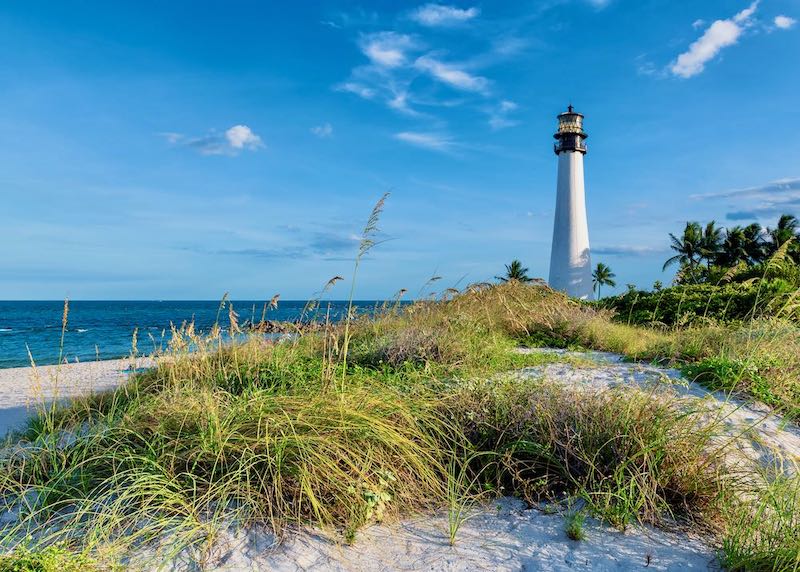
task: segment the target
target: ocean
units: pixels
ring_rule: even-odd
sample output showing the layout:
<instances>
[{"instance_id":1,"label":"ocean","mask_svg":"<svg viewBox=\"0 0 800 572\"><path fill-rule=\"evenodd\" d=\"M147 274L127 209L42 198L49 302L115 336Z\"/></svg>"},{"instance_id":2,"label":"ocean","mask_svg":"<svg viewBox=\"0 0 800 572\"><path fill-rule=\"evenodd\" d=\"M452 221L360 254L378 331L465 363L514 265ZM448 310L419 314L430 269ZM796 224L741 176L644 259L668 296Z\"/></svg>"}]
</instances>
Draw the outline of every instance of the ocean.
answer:
<instances>
[{"instance_id":1,"label":"ocean","mask_svg":"<svg viewBox=\"0 0 800 572\"><path fill-rule=\"evenodd\" d=\"M220 301L70 301L67 330L65 335L63 357L69 361L119 358L130 354L133 331L138 328L138 353L151 353L153 349L168 342L171 322L178 327L182 322L194 320L196 329L206 331L212 327L217 318ZM29 350L37 366L58 363L64 301L0 301L0 368L30 366ZM268 309L267 320L293 320L301 317L306 301L279 301L277 309ZM240 322L254 318L260 320L264 301L232 301ZM340 320L346 313L347 301L323 301L323 311L330 305L332 320ZM380 301L355 301L359 311L372 311ZM227 307L219 316L220 327L226 328L228 323Z\"/></svg>"}]
</instances>

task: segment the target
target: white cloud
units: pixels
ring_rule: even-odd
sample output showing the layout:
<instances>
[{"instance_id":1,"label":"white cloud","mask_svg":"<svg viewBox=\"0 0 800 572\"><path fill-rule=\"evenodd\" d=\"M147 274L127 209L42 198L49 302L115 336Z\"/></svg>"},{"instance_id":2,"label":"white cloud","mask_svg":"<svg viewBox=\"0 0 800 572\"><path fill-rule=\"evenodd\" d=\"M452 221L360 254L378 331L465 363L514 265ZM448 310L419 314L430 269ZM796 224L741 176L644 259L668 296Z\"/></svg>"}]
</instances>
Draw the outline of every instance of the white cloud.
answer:
<instances>
[{"instance_id":1,"label":"white cloud","mask_svg":"<svg viewBox=\"0 0 800 572\"><path fill-rule=\"evenodd\" d=\"M315 126L310 129L311 133L320 138L330 138L333 134L333 126L327 122L317 126Z\"/></svg>"},{"instance_id":2,"label":"white cloud","mask_svg":"<svg viewBox=\"0 0 800 572\"><path fill-rule=\"evenodd\" d=\"M768 197L772 199L788 196L793 199L800 199L800 178L794 178L789 177L780 179L758 186L713 193L699 194L690 195L690 198L698 200L722 198L761 198Z\"/></svg>"},{"instance_id":3,"label":"white cloud","mask_svg":"<svg viewBox=\"0 0 800 572\"><path fill-rule=\"evenodd\" d=\"M484 93L488 93L489 80L480 76L474 76L452 64L447 64L429 56L422 56L415 61L415 67L420 70L428 73L436 79L457 89L473 92Z\"/></svg>"},{"instance_id":4,"label":"white cloud","mask_svg":"<svg viewBox=\"0 0 800 572\"><path fill-rule=\"evenodd\" d=\"M427 149L443 152L447 152L451 150L453 146L453 142L451 138L441 134L417 132L407 132L395 133L394 138L409 144Z\"/></svg>"},{"instance_id":5,"label":"white cloud","mask_svg":"<svg viewBox=\"0 0 800 572\"><path fill-rule=\"evenodd\" d=\"M392 109L409 116L416 117L423 115L409 106L408 95L408 91L395 91L393 96L388 99L386 103Z\"/></svg>"},{"instance_id":6,"label":"white cloud","mask_svg":"<svg viewBox=\"0 0 800 572\"><path fill-rule=\"evenodd\" d=\"M614 245L600 246L592 248L592 254L614 256L644 256L665 251L665 249L661 247L657 247L634 245L620 244L622 245Z\"/></svg>"},{"instance_id":7,"label":"white cloud","mask_svg":"<svg viewBox=\"0 0 800 572\"><path fill-rule=\"evenodd\" d=\"M746 27L748 27L751 19L757 8L759 0L756 0L747 8L738 13L730 19L718 20L714 21L699 39L692 43L687 51L679 55L670 67L671 73L684 78L688 78L703 72L706 63L713 59L723 48L736 44Z\"/></svg>"},{"instance_id":8,"label":"white cloud","mask_svg":"<svg viewBox=\"0 0 800 572\"><path fill-rule=\"evenodd\" d=\"M159 134L167 140L171 144L176 144L184 139L184 135L180 133L172 132L164 132Z\"/></svg>"},{"instance_id":9,"label":"white cloud","mask_svg":"<svg viewBox=\"0 0 800 572\"><path fill-rule=\"evenodd\" d=\"M785 213L800 214L800 178L783 178L758 186L712 193L693 195L689 197L696 200L713 200L717 205L724 200L728 201L728 208L735 209L726 213L726 219L736 221L750 221L757 219L762 220L778 216Z\"/></svg>"},{"instance_id":10,"label":"white cloud","mask_svg":"<svg viewBox=\"0 0 800 572\"><path fill-rule=\"evenodd\" d=\"M369 34L363 36L360 43L361 50L370 60L375 65L384 68L395 68L406 64L406 52L416 47L416 43L411 36L388 31Z\"/></svg>"},{"instance_id":11,"label":"white cloud","mask_svg":"<svg viewBox=\"0 0 800 572\"><path fill-rule=\"evenodd\" d=\"M503 100L500 104L500 110L504 112L515 111L519 106L515 102L508 100Z\"/></svg>"},{"instance_id":12,"label":"white cloud","mask_svg":"<svg viewBox=\"0 0 800 572\"><path fill-rule=\"evenodd\" d=\"M509 100L502 100L495 108L490 111L488 123L493 130L497 130L518 125L519 121L509 118L508 114L518 109L519 105L514 102Z\"/></svg>"},{"instance_id":13,"label":"white cloud","mask_svg":"<svg viewBox=\"0 0 800 572\"><path fill-rule=\"evenodd\" d=\"M752 16L755 12L758 6L760 0L754 0L752 4L747 8L743 10L734 16L733 20L737 23L746 23Z\"/></svg>"},{"instance_id":14,"label":"white cloud","mask_svg":"<svg viewBox=\"0 0 800 572\"><path fill-rule=\"evenodd\" d=\"M705 21L702 19L697 19L692 23L692 27L695 29L697 29L705 25Z\"/></svg>"},{"instance_id":15,"label":"white cloud","mask_svg":"<svg viewBox=\"0 0 800 572\"><path fill-rule=\"evenodd\" d=\"M376 94L375 90L362 84L355 82L346 82L335 86L336 91L342 91L355 94L365 99L372 99Z\"/></svg>"},{"instance_id":16,"label":"white cloud","mask_svg":"<svg viewBox=\"0 0 800 572\"><path fill-rule=\"evenodd\" d=\"M466 9L462 9L452 6L431 3L420 7L412 13L411 18L415 21L422 25L431 27L442 26L450 26L468 21L478 16L480 12L479 8L473 7Z\"/></svg>"},{"instance_id":17,"label":"white cloud","mask_svg":"<svg viewBox=\"0 0 800 572\"><path fill-rule=\"evenodd\" d=\"M263 147L263 143L260 137L253 132L247 125L236 125L225 131L225 137L229 145L234 149L240 150L245 149L254 150L260 147Z\"/></svg>"},{"instance_id":18,"label":"white cloud","mask_svg":"<svg viewBox=\"0 0 800 572\"><path fill-rule=\"evenodd\" d=\"M647 54L641 54L634 59L636 67L637 74L644 76L650 76L657 77L663 75L663 70L659 68L648 58Z\"/></svg>"},{"instance_id":19,"label":"white cloud","mask_svg":"<svg viewBox=\"0 0 800 572\"><path fill-rule=\"evenodd\" d=\"M192 149L203 155L235 155L242 150L255 150L264 146L261 137L257 135L246 125L235 125L227 130L222 134L216 131L212 131L203 136L193 137L174 132L167 132L159 134L170 144Z\"/></svg>"},{"instance_id":20,"label":"white cloud","mask_svg":"<svg viewBox=\"0 0 800 572\"><path fill-rule=\"evenodd\" d=\"M782 29L788 29L794 26L796 22L796 20L790 17L783 15L779 15L774 18L774 23L777 28Z\"/></svg>"}]
</instances>

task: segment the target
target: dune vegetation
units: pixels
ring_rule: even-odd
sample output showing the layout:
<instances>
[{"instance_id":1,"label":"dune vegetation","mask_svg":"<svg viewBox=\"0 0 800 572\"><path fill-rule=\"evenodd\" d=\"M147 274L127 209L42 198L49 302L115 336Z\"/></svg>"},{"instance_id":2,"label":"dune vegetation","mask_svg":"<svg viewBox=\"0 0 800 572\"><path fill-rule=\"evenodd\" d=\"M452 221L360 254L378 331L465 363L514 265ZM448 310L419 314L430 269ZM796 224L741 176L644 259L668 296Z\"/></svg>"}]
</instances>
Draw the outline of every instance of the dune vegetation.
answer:
<instances>
[{"instance_id":1,"label":"dune vegetation","mask_svg":"<svg viewBox=\"0 0 800 572\"><path fill-rule=\"evenodd\" d=\"M629 325L614 321L612 312L571 299L540 284L511 280L498 285L478 284L411 303L390 302L337 323L327 322L324 302L308 309L315 326L278 340L243 331L235 343L223 341L222 325L201 333L188 323L176 328L155 366L116 390L42 408L25 431L12 437L0 456L0 499L20 519L3 529L0 570L99 570L169 559L188 550L201 562L223 527L266 526L279 535L295 525L314 525L346 543L357 541L359 529L368 524L436 510L448 510L451 542L456 543L466 507L493 496L511 495L566 511L579 498L588 513L622 529L632 523L700 530L720 546L722 563L732 570L800 570L800 485L796 476L755 467L745 469L725 462L732 438L706 414L660 394L631 388L586 392L567 385L506 374L520 368L563 358L555 354L515 352L521 345L587 348L620 353L629 358L677 365L704 383L764 401L790 415L800 407L800 336L795 325L774 318L730 324L707 323L666 328ZM371 246L382 202L369 220L355 269ZM580 538L583 513L569 517L569 533ZM226 331L241 332L235 313L230 307Z\"/></svg>"},{"instance_id":2,"label":"dune vegetation","mask_svg":"<svg viewBox=\"0 0 800 572\"><path fill-rule=\"evenodd\" d=\"M448 507L452 512L453 542L457 542L458 508L486 495L515 494L531 502L580 497L593 514L621 528L632 522L699 527L718 539L731 568L774 570L797 569L798 481L787 478L745 478L724 465L716 426L668 401L639 390L580 393L565 386L504 376L502 372L559 358L545 354L527 355L512 351L519 345L571 345L619 352L635 359L671 361L698 368L731 359L740 363L784 363L784 369L797 366L798 332L759 321L737 329L712 325L668 331L616 324L608 315L543 287L512 281L498 286L476 285L437 301L385 305L373 313L275 343L255 334L237 344L223 344L219 329L202 335L189 324L175 330L170 345L154 367L114 392L85 397L67 406L46 408L3 454L0 490L7 505L22 513L18 525L4 534L6 547L22 538L18 555L0 560L0 571L48 546L67 547L98 568L130 558L139 547L158 544L161 559L191 547L202 554L221 526L264 524L279 532L298 523L313 524L350 542L367 523ZM763 369L763 382L786 408L797 407L797 378Z\"/></svg>"}]
</instances>

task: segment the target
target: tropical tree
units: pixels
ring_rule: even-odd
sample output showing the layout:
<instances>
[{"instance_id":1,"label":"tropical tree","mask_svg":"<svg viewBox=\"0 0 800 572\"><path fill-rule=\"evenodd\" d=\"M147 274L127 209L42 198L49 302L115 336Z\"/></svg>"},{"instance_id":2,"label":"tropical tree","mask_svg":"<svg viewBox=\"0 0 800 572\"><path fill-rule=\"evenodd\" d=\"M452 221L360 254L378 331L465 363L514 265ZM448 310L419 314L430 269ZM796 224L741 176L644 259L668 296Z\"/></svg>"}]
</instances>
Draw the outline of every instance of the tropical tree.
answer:
<instances>
[{"instance_id":1,"label":"tropical tree","mask_svg":"<svg viewBox=\"0 0 800 572\"><path fill-rule=\"evenodd\" d=\"M798 231L800 224L795 216L788 214L783 214L779 219L777 226L774 228L767 228L768 241L766 245L766 250L768 255L772 255L786 243L790 241L794 240L794 244L789 245L788 250L789 257L795 262L800 263L800 234Z\"/></svg>"},{"instance_id":2,"label":"tropical tree","mask_svg":"<svg viewBox=\"0 0 800 572\"><path fill-rule=\"evenodd\" d=\"M597 291L598 300L600 297L600 290L601 286L606 285L613 287L617 286L615 280L614 282L615 275L608 266L603 263L598 263L592 274L593 280L593 290Z\"/></svg>"},{"instance_id":3,"label":"tropical tree","mask_svg":"<svg viewBox=\"0 0 800 572\"><path fill-rule=\"evenodd\" d=\"M748 239L743 228L740 225L725 229L725 234L720 251L716 259L717 264L727 268L733 267L742 262L749 263L750 257L748 250Z\"/></svg>"},{"instance_id":4,"label":"tropical tree","mask_svg":"<svg viewBox=\"0 0 800 572\"><path fill-rule=\"evenodd\" d=\"M519 260L515 259L509 264L505 265L506 271L505 276L496 276L495 278L503 282L514 280L525 283L531 282L533 279L528 276L527 273L529 269L522 266L522 264Z\"/></svg>"},{"instance_id":5,"label":"tropical tree","mask_svg":"<svg viewBox=\"0 0 800 572\"><path fill-rule=\"evenodd\" d=\"M700 258L706 260L707 266L710 269L712 265L716 262L717 258L720 254L722 241L722 228L716 226L716 222L713 220L706 224L702 234L700 249Z\"/></svg>"},{"instance_id":6,"label":"tropical tree","mask_svg":"<svg viewBox=\"0 0 800 572\"><path fill-rule=\"evenodd\" d=\"M769 235L771 244L771 250L775 251L788 241L796 237L798 229L798 220L795 216L788 214L784 214L780 217L776 228L767 228L767 234Z\"/></svg>"},{"instance_id":7,"label":"tropical tree","mask_svg":"<svg viewBox=\"0 0 800 572\"><path fill-rule=\"evenodd\" d=\"M687 222L683 232L680 238L671 233L669 234L671 241L670 248L677 253L666 261L663 266L662 271L673 264L678 263L682 268L687 266L693 275L695 270L701 259L703 246L703 231L699 223L695 222Z\"/></svg>"},{"instance_id":8,"label":"tropical tree","mask_svg":"<svg viewBox=\"0 0 800 572\"><path fill-rule=\"evenodd\" d=\"M744 227L743 232L746 240L745 249L747 252L750 264L757 264L763 261L766 257L765 246L763 237L764 231L759 223L754 222Z\"/></svg>"}]
</instances>

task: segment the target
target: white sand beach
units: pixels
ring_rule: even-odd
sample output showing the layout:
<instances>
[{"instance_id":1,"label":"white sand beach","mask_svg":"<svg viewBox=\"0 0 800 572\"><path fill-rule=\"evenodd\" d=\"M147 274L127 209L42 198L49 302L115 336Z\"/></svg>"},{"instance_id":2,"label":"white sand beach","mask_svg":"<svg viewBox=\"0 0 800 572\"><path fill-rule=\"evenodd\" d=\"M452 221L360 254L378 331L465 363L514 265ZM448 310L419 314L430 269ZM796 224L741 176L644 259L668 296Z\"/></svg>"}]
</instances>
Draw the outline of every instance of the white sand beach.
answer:
<instances>
[{"instance_id":1,"label":"white sand beach","mask_svg":"<svg viewBox=\"0 0 800 572\"><path fill-rule=\"evenodd\" d=\"M338 544L309 529L289 534L280 542L268 532L255 530L224 532L206 563L209 570L232 572L264 570L283 572L297 572L313 570L342 572L393 571L515 571L622 570L695 571L720 569L714 549L698 537L641 526L630 526L624 533L590 518L586 523L586 540L578 541L570 540L564 531L566 518L558 514L549 514L528 506L518 499L504 497L475 510L459 530L453 547L449 544L447 515L443 513L407 519L399 523L374 525L361 531L352 547ZM182 561L175 564L174 570L193 569L191 563Z\"/></svg>"},{"instance_id":2,"label":"white sand beach","mask_svg":"<svg viewBox=\"0 0 800 572\"><path fill-rule=\"evenodd\" d=\"M55 399L66 399L115 388L127 379L132 365L138 368L151 366L153 362L148 358L138 358L133 361L127 358L120 359L30 367L0 369L0 438L11 430L19 428L39 404L51 402Z\"/></svg>"}]
</instances>

